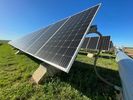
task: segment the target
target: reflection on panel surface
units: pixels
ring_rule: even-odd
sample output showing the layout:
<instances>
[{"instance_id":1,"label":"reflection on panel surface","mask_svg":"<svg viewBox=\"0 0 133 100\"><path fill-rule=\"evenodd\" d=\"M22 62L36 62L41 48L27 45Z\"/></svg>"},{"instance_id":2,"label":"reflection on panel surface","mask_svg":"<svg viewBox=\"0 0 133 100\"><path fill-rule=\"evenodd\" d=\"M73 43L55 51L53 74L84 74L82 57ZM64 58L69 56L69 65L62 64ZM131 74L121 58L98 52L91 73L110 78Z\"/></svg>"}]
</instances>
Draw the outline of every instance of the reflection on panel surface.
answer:
<instances>
[{"instance_id":1,"label":"reflection on panel surface","mask_svg":"<svg viewBox=\"0 0 133 100\"><path fill-rule=\"evenodd\" d=\"M27 48L27 52L34 54L43 46L54 33L62 26L60 25L64 25L62 24L68 19L65 19L61 21L56 23L49 28L40 38L39 36L39 39L32 44L28 50Z\"/></svg>"}]
</instances>

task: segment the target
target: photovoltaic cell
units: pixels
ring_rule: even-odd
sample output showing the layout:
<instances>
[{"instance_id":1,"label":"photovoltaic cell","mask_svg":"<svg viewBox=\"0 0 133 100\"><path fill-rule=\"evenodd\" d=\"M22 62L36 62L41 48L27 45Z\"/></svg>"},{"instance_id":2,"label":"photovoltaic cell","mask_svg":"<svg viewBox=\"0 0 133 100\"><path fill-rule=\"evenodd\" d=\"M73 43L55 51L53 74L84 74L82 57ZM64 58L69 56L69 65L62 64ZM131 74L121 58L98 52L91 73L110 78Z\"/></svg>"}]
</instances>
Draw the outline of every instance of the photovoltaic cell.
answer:
<instances>
[{"instance_id":1,"label":"photovoltaic cell","mask_svg":"<svg viewBox=\"0 0 133 100\"><path fill-rule=\"evenodd\" d=\"M66 72L68 72L76 56L84 38L89 29L89 27L100 5L98 5L91 8L74 15L58 22L45 28L45 29L40 30L16 41L9 44L11 44L17 48L43 61L60 69Z\"/></svg>"}]
</instances>

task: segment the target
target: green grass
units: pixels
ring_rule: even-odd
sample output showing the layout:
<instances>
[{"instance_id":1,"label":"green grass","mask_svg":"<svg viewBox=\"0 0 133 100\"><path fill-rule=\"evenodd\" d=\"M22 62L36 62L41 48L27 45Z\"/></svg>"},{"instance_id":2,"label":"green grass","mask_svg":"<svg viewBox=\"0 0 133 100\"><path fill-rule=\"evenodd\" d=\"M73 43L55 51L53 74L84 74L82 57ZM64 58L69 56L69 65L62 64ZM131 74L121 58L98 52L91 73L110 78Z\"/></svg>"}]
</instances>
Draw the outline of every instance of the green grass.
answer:
<instances>
[{"instance_id":1,"label":"green grass","mask_svg":"<svg viewBox=\"0 0 133 100\"><path fill-rule=\"evenodd\" d=\"M30 83L29 80L34 71L38 68L40 61L29 56L25 54L21 54L15 55L16 50L15 50L10 46L6 44L2 44L4 45L0 45L0 100L52 100L115 100L115 93L113 89L107 85L97 78L94 72L93 67L93 60L95 59L91 59L84 55L79 54L76 59L69 73L67 74L63 72L61 72L56 75L52 77L49 77L45 79L43 84L41 85L35 85ZM118 66L115 61L114 59L100 58L98 61L98 70L101 74L104 77L108 80L114 83L119 85L120 83L119 75L117 69L118 71Z\"/></svg>"}]
</instances>

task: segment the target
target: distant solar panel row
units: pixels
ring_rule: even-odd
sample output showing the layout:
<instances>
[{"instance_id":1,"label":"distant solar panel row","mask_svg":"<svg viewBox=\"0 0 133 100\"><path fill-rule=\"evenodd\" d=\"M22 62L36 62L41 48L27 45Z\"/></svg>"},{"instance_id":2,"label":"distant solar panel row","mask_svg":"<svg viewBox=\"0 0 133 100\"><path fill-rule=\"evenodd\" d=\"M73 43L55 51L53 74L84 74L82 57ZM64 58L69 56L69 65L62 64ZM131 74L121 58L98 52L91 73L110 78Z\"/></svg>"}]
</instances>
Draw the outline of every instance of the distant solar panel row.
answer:
<instances>
[{"instance_id":1,"label":"distant solar panel row","mask_svg":"<svg viewBox=\"0 0 133 100\"><path fill-rule=\"evenodd\" d=\"M15 41L11 41L10 44L24 52L25 52L43 61L60 69L66 72L68 72L79 50L83 40L89 29L90 25L100 6L100 4L98 5L74 15L58 22L40 30L30 34Z\"/></svg>"},{"instance_id":2,"label":"distant solar panel row","mask_svg":"<svg viewBox=\"0 0 133 100\"><path fill-rule=\"evenodd\" d=\"M110 41L109 50L112 49L113 49L114 46L112 41Z\"/></svg>"},{"instance_id":3,"label":"distant solar panel row","mask_svg":"<svg viewBox=\"0 0 133 100\"><path fill-rule=\"evenodd\" d=\"M101 49L104 50L108 50L110 45L110 36L103 36L100 40L100 37L86 37L84 42L83 43L81 48L89 49L94 50L99 50L101 44Z\"/></svg>"}]
</instances>

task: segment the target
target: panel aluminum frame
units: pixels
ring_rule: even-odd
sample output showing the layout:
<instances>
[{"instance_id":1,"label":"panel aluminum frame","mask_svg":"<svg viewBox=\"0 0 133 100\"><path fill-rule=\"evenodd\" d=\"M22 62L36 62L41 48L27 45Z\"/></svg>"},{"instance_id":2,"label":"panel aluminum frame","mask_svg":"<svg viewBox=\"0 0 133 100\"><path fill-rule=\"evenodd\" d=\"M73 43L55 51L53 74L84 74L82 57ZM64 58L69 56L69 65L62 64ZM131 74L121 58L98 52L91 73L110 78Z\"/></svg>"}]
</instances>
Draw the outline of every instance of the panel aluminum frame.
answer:
<instances>
[{"instance_id":1,"label":"panel aluminum frame","mask_svg":"<svg viewBox=\"0 0 133 100\"><path fill-rule=\"evenodd\" d=\"M87 9L87 10L92 8L98 6L98 7L95 13L94 14L93 19L92 17L91 21L88 26L79 44L76 50L73 55L73 56L70 61L67 67L68 68L63 68L63 67L55 64L46 60L41 58L26 51L21 49L20 50L38 59L45 62L46 63L47 63L63 71L68 73L72 65L79 50L85 38L85 35L88 33L93 20L94 20L95 17L101 5L101 2L100 4L93 6ZM72 16L68 17L68 20L70 17ZM73 16L76 15L75 13ZM16 48L20 49L17 47L16 47ZM85 10L84 9L84 11L85 11ZM82 10L82 12L83 12L83 11ZM55 32L55 34L56 34L56 33ZM14 45L14 47L15 47L15 46Z\"/></svg>"}]
</instances>

